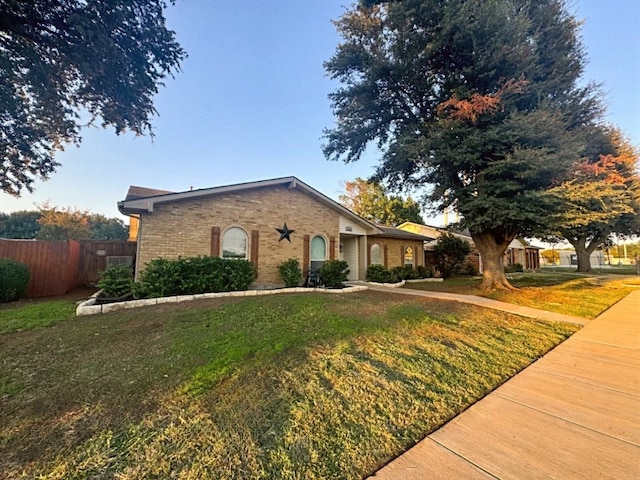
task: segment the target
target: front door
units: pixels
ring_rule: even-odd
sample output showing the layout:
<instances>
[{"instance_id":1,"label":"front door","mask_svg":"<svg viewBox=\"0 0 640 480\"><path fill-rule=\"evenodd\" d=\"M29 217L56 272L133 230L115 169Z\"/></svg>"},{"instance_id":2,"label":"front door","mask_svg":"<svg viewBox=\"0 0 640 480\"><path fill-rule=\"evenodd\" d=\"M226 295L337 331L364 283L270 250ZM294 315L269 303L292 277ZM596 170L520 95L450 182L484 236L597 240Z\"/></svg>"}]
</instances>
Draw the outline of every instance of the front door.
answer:
<instances>
[{"instance_id":1,"label":"front door","mask_svg":"<svg viewBox=\"0 0 640 480\"><path fill-rule=\"evenodd\" d=\"M340 259L346 261L350 271L348 275L348 280L351 281L357 280L359 275L358 265L359 251L358 244L359 244L357 236L349 237L341 236L341 244Z\"/></svg>"}]
</instances>

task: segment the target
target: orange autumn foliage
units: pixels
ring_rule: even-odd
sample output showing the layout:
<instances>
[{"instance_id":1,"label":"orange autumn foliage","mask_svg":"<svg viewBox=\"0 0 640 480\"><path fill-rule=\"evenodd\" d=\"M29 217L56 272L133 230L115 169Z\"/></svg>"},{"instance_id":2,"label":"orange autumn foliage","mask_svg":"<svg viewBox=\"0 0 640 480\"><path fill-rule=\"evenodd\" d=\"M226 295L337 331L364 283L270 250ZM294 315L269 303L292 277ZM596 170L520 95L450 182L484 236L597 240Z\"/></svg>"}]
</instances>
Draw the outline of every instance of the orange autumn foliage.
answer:
<instances>
[{"instance_id":1,"label":"orange autumn foliage","mask_svg":"<svg viewBox=\"0 0 640 480\"><path fill-rule=\"evenodd\" d=\"M442 115L454 120L467 121L476 122L479 116L485 114L494 113L501 110L502 99L505 94L518 93L522 93L525 86L529 83L522 77L519 79L511 79L503 83L503 84L497 92L487 95L482 95L475 93L468 99L459 99L455 94L448 100L440 104L437 108L438 115Z\"/></svg>"}]
</instances>

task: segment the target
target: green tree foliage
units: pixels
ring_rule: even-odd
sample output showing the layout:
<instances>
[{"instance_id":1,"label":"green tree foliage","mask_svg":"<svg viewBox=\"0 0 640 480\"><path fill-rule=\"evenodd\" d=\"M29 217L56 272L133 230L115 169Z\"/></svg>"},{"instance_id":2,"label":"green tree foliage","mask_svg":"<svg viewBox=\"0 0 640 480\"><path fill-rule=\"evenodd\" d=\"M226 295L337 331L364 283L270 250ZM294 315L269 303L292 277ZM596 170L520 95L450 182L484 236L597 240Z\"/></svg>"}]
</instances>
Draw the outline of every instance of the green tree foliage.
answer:
<instances>
[{"instance_id":1,"label":"green tree foliage","mask_svg":"<svg viewBox=\"0 0 640 480\"><path fill-rule=\"evenodd\" d=\"M168 2L164 0L0 0L0 115L2 119L0 130L0 190L18 196L24 188L32 192L34 178L47 178L58 166L53 154L66 144L80 142L81 113L90 115L90 123L99 118L103 127L112 126L118 134L129 130L139 135L151 132L150 118L156 113L152 99L165 78L177 70L185 53L175 39L174 33L166 28L163 11Z\"/></svg>"},{"instance_id":2,"label":"green tree foliage","mask_svg":"<svg viewBox=\"0 0 640 480\"><path fill-rule=\"evenodd\" d=\"M126 240L128 236L128 229L119 218L109 218L103 215L76 209L52 206L48 203L41 204L37 213L39 229L35 238L42 240L65 240L69 239L80 240L90 239L95 240Z\"/></svg>"},{"instance_id":3,"label":"green tree foliage","mask_svg":"<svg viewBox=\"0 0 640 480\"><path fill-rule=\"evenodd\" d=\"M605 243L614 234L631 235L640 233L640 176L637 171L638 153L618 129L596 127L588 138L585 151L585 156L576 163L565 181L550 190L549 194L556 202L555 214L551 216L554 220L555 236L564 238L574 247L578 261L577 272L587 272L591 271L590 254Z\"/></svg>"},{"instance_id":4,"label":"green tree foliage","mask_svg":"<svg viewBox=\"0 0 640 480\"><path fill-rule=\"evenodd\" d=\"M482 289L511 288L502 265L502 255L515 235L529 235L543 229L550 206L543 192L578 159L583 127L601 112L595 86L579 87L577 83L585 65L579 37L579 22L568 14L565 0L407 0L399 1L365 1L351 8L335 23L343 40L325 67L330 77L343 85L329 96L338 122L334 128L325 132L324 154L331 160L357 161L372 141L384 152L375 176L395 189L408 186L429 187L428 196L438 210L452 205L460 212L484 260Z\"/></svg>"},{"instance_id":5,"label":"green tree foliage","mask_svg":"<svg viewBox=\"0 0 640 480\"><path fill-rule=\"evenodd\" d=\"M434 252L435 266L443 279L447 279L459 270L465 263L465 261L471 250L471 248L468 242L450 233L443 233L438 239L434 248Z\"/></svg>"},{"instance_id":6,"label":"green tree foliage","mask_svg":"<svg viewBox=\"0 0 640 480\"><path fill-rule=\"evenodd\" d=\"M340 202L356 214L370 221L386 225L395 226L405 222L424 224L421 214L420 205L410 197L404 199L398 196L389 195L386 189L378 183L365 180L359 177L352 182L344 182L345 193L339 196Z\"/></svg>"},{"instance_id":7,"label":"green tree foliage","mask_svg":"<svg viewBox=\"0 0 640 480\"><path fill-rule=\"evenodd\" d=\"M41 215L39 211L19 211L8 214L0 213L0 238L15 239L35 239L40 229L40 225L38 221Z\"/></svg>"},{"instance_id":8,"label":"green tree foliage","mask_svg":"<svg viewBox=\"0 0 640 480\"><path fill-rule=\"evenodd\" d=\"M128 227L119 218L109 218L100 214L91 214L88 216L89 230L89 238L97 240L127 240L129 235L128 232Z\"/></svg>"},{"instance_id":9,"label":"green tree foliage","mask_svg":"<svg viewBox=\"0 0 640 480\"><path fill-rule=\"evenodd\" d=\"M41 215L39 221L41 227L36 238L40 240L46 240L51 241L72 239L75 240L84 240L88 239L90 235L89 220L89 212L68 208L59 208L45 203L39 206L39 210Z\"/></svg>"}]
</instances>

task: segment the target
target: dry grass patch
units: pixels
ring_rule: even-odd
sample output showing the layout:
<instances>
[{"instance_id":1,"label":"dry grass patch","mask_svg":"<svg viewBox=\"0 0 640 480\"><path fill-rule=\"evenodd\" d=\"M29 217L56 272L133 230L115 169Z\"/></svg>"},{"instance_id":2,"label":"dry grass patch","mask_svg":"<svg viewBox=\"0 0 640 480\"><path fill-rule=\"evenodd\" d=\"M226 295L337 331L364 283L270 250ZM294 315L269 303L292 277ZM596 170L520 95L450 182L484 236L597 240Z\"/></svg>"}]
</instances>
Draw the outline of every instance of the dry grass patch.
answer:
<instances>
[{"instance_id":1,"label":"dry grass patch","mask_svg":"<svg viewBox=\"0 0 640 480\"><path fill-rule=\"evenodd\" d=\"M0 376L4 385L18 386L4 389L0 411L0 470L6 478L76 479L89 478L144 479L148 478L287 479L362 478L431 432L571 334L577 326L540 322L455 303L426 301L399 295L365 292L346 296L298 295L210 301L149 308L59 322L46 329L0 335Z\"/></svg>"}]
</instances>

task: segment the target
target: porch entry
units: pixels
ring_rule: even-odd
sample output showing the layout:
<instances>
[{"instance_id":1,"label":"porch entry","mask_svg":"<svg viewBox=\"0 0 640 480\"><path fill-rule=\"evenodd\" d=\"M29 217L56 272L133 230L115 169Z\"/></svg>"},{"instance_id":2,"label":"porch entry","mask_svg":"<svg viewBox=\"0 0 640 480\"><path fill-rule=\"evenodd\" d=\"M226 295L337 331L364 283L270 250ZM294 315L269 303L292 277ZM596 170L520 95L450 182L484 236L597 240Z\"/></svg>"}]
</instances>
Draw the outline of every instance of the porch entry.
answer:
<instances>
[{"instance_id":1,"label":"porch entry","mask_svg":"<svg viewBox=\"0 0 640 480\"><path fill-rule=\"evenodd\" d=\"M347 262L350 272L348 276L349 281L359 280L359 236L350 236L340 235L340 259Z\"/></svg>"}]
</instances>

